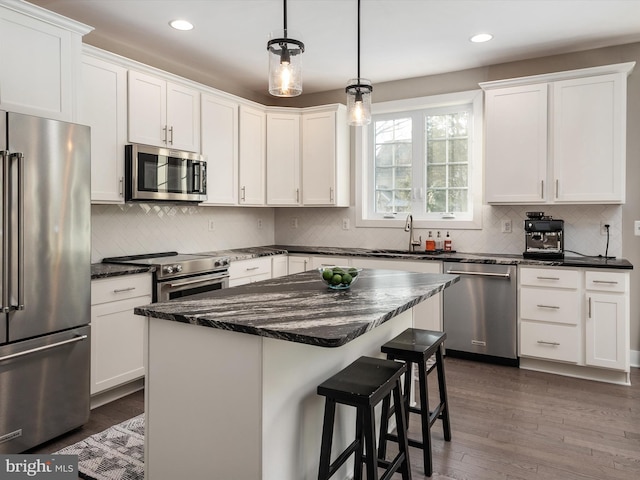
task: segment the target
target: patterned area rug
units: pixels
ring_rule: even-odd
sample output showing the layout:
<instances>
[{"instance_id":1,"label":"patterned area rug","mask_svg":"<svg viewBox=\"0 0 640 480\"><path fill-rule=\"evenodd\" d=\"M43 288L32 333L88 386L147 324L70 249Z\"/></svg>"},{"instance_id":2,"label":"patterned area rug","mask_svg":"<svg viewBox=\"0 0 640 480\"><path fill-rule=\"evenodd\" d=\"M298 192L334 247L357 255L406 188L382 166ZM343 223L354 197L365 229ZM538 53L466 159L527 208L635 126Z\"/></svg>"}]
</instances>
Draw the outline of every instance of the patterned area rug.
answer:
<instances>
[{"instance_id":1,"label":"patterned area rug","mask_svg":"<svg viewBox=\"0 0 640 480\"><path fill-rule=\"evenodd\" d=\"M59 454L78 455L78 467L80 477L90 480L144 480L144 413L112 427L54 453Z\"/></svg>"}]
</instances>

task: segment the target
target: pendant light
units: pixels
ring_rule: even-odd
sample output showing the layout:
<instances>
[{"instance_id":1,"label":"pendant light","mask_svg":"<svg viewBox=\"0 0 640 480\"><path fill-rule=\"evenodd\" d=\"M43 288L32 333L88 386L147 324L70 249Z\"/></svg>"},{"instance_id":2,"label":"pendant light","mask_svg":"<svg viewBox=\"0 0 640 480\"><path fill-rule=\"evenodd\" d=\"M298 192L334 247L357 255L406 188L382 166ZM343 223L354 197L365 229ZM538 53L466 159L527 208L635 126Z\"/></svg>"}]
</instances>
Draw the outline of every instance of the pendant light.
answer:
<instances>
[{"instance_id":1,"label":"pendant light","mask_svg":"<svg viewBox=\"0 0 640 480\"><path fill-rule=\"evenodd\" d=\"M371 121L371 96L373 88L371 81L360 77L360 0L358 0L357 47L357 78L349 80L348 85L345 90L347 94L347 101L348 119L349 125L356 126L361 126L368 125Z\"/></svg>"},{"instance_id":2,"label":"pendant light","mask_svg":"<svg viewBox=\"0 0 640 480\"><path fill-rule=\"evenodd\" d=\"M304 45L302 41L289 38L289 34L287 26L287 0L283 0L284 8L284 28L282 31L272 32L271 37L267 44L267 49L269 53L269 94L280 97L293 97L302 94L302 72L301 68L302 54L304 51Z\"/></svg>"}]
</instances>

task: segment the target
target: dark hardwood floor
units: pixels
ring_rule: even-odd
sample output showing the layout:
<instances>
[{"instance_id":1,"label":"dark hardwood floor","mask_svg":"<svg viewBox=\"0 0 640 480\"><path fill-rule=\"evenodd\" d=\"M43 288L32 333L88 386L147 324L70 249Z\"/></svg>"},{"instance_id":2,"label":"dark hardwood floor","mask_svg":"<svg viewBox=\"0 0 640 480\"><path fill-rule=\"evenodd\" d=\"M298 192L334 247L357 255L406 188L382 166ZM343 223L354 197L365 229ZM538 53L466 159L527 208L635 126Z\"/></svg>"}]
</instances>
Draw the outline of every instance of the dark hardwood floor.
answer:
<instances>
[{"instance_id":1,"label":"dark hardwood floor","mask_svg":"<svg viewBox=\"0 0 640 480\"><path fill-rule=\"evenodd\" d=\"M446 370L452 427L452 442L444 442L440 422L432 430L434 457L434 475L430 478L441 480L637 480L640 476L640 369L632 369L632 387L619 386L451 358L446 358ZM31 451L50 453L136 415L143 411L143 393L139 392L130 396L92 411L90 420L84 427ZM413 480L424 480L420 450L410 448ZM409 432L419 432L418 419L413 414ZM430 375L430 387L433 399L437 390L435 375ZM393 478L402 478L398 473Z\"/></svg>"}]
</instances>

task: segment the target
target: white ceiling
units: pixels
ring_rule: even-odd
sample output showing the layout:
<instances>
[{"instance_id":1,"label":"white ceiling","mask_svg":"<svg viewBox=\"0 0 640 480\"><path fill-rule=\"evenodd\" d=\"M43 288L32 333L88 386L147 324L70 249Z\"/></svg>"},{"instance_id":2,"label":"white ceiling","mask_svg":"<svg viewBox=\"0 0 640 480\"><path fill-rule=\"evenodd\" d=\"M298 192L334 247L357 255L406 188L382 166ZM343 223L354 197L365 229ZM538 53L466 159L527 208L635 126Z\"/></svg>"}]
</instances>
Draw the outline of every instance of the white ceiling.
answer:
<instances>
[{"instance_id":1,"label":"white ceiling","mask_svg":"<svg viewBox=\"0 0 640 480\"><path fill-rule=\"evenodd\" d=\"M640 41L640 0L361 0L361 76L377 83L460 70L524 59ZM30 0L36 4L96 28L85 38L85 42L217 87L231 86L230 90L252 92L258 96L267 92L267 58L266 45L270 31L283 28L283 1L277 0ZM303 94L344 88L348 79L356 76L357 0L288 0L288 30L298 32L307 49L303 58ZM196 27L191 32L180 32L170 28L167 22L177 18L189 19ZM491 32L495 39L485 44L472 44L468 37L480 32Z\"/></svg>"}]
</instances>

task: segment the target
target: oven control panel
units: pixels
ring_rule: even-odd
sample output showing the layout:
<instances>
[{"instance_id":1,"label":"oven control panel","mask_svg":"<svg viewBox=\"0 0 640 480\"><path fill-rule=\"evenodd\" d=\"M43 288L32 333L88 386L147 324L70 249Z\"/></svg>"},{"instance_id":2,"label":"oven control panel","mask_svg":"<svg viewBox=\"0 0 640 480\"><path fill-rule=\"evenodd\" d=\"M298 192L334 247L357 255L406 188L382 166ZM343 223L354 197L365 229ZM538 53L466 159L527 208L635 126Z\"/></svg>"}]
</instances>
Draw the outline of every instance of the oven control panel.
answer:
<instances>
[{"instance_id":1,"label":"oven control panel","mask_svg":"<svg viewBox=\"0 0 640 480\"><path fill-rule=\"evenodd\" d=\"M176 264L172 265L166 265L162 267L162 270L164 274L169 274L178 273L182 272L183 268L181 264Z\"/></svg>"}]
</instances>

